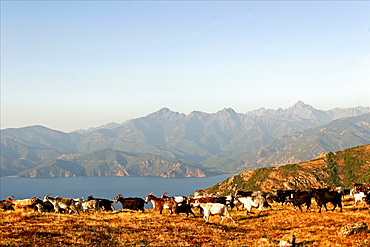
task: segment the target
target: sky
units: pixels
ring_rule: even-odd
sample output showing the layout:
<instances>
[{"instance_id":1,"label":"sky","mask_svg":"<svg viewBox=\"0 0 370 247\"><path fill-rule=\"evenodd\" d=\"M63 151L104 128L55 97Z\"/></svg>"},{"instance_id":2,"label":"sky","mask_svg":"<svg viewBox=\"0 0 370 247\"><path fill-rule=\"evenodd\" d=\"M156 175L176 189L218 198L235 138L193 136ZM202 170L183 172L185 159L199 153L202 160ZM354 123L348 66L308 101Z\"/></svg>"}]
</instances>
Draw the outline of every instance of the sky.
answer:
<instances>
[{"instance_id":1,"label":"sky","mask_svg":"<svg viewBox=\"0 0 370 247\"><path fill-rule=\"evenodd\" d=\"M287 108L300 100L318 109L325 110L370 105L370 1L1 1L1 129L40 125L65 132L99 126L112 122L121 123L130 119L142 117L166 107L173 111L188 114L193 111L212 113L230 107L240 114L264 107L270 109Z\"/></svg>"}]
</instances>

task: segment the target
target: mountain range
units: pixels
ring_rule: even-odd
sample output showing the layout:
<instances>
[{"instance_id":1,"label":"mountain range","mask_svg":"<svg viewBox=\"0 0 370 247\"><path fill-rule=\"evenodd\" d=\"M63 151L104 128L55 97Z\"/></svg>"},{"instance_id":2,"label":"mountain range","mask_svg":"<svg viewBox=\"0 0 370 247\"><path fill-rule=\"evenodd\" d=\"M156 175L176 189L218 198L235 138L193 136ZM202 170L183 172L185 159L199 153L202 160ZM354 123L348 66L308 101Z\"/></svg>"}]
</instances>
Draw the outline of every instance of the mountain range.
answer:
<instances>
[{"instance_id":1,"label":"mountain range","mask_svg":"<svg viewBox=\"0 0 370 247\"><path fill-rule=\"evenodd\" d=\"M49 177L72 176L151 176L174 177L208 176L218 174L237 173L261 167L275 166L312 159L323 153L335 151L351 147L370 143L370 107L359 107L343 109L337 108L328 111L318 110L298 100L291 108L272 110L263 108L243 114L228 107L213 114L195 111L187 115L171 111L167 107L143 117L130 120L120 124L112 123L103 126L67 133L40 126L32 126L21 128L12 128L1 130L1 176Z\"/></svg>"}]
</instances>

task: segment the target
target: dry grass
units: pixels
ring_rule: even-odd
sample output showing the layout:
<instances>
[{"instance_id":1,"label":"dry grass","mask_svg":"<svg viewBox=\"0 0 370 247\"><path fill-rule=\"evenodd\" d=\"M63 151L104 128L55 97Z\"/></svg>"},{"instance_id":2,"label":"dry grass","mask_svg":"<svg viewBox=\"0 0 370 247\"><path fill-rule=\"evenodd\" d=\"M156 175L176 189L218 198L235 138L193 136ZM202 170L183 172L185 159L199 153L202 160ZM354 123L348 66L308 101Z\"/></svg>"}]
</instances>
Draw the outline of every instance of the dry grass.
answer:
<instances>
[{"instance_id":1,"label":"dry grass","mask_svg":"<svg viewBox=\"0 0 370 247\"><path fill-rule=\"evenodd\" d=\"M339 229L346 224L356 222L363 222L370 226L370 214L367 207L352 208L353 202L347 199L342 213L338 211L319 213L315 203L313 203L313 212L294 212L292 206L273 204L273 210L267 209L260 216L254 215L246 215L245 211L232 211L231 214L238 224L227 221L221 225L219 216L213 216L207 225L202 217L192 218L186 218L184 214L179 216L169 215L166 211L162 216L152 210L147 210L143 213L127 211L118 211L111 213L99 213L74 215L42 214L27 212L0 212L0 236L1 246L64 246L68 245L79 246L260 246L278 246L278 242L295 234L297 246L359 246L363 247L370 246L370 233L357 234L346 237L339 234Z\"/></svg>"}]
</instances>

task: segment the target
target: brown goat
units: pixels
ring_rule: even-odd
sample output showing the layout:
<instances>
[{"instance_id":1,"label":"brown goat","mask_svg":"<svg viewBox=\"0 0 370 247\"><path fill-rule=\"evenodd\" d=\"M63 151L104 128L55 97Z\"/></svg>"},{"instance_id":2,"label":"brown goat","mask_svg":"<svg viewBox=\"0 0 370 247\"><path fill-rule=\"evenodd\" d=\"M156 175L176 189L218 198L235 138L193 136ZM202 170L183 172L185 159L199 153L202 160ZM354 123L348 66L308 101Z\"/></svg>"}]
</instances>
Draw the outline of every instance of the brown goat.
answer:
<instances>
[{"instance_id":1,"label":"brown goat","mask_svg":"<svg viewBox=\"0 0 370 247\"><path fill-rule=\"evenodd\" d=\"M13 205L13 209L15 210L26 209L30 207L30 206L34 204L33 201L34 197L30 199L14 200L14 196L10 196L5 200L8 202L12 203Z\"/></svg>"},{"instance_id":2,"label":"brown goat","mask_svg":"<svg viewBox=\"0 0 370 247\"><path fill-rule=\"evenodd\" d=\"M151 192L146 198L145 203L147 203L150 201L152 202L153 206L154 209L158 210L161 215L162 213L162 212L164 208L169 209L171 214L174 213L178 214L177 213L177 204L173 198L158 198L153 195L154 192Z\"/></svg>"}]
</instances>

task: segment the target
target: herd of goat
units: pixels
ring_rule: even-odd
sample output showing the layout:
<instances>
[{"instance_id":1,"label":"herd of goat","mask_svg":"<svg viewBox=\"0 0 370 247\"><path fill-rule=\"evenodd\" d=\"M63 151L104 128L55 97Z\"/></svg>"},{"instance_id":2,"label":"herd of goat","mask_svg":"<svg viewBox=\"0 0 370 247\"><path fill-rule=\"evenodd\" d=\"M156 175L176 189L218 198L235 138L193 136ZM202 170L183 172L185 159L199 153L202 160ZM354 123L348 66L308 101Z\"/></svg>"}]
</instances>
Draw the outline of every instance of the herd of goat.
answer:
<instances>
[{"instance_id":1,"label":"herd of goat","mask_svg":"<svg viewBox=\"0 0 370 247\"><path fill-rule=\"evenodd\" d=\"M159 198L150 193L145 200L139 197L131 198L126 198L119 194L112 200L107 199L95 198L91 195L85 200L82 198L72 198L50 197L51 194L46 195L42 200L38 197L32 197L31 199L15 200L13 196L9 196L6 200L0 200L0 210L25 210L29 209L42 213L54 212L59 213L76 213L101 210L106 211L114 211L113 201L122 203L122 209L127 209L145 212L144 207L146 203L151 202L155 210L162 214L163 209L168 209L171 214L175 214L186 213L187 218L190 214L196 217L193 210L195 207L199 208L201 213L208 223L210 215L220 215L222 219L221 223L227 218L234 222L229 212L235 207L238 211L240 206L246 209L247 214L251 213L252 208L257 208L259 215L262 211L263 207L271 207L270 203L277 202L282 204L287 203L292 203L294 209L298 208L302 213L302 206L306 206L306 211L309 212L311 207L312 198L316 201L320 213L323 206L328 212L327 203L331 203L334 206L332 212L338 207L342 213L342 197L348 194L354 197L354 207L358 202L362 201L363 205L370 205L370 184L365 184L353 183L354 187L350 190L345 190L340 187L334 189L328 188L312 188L308 191L294 190L277 190L276 194L257 191L247 191L237 190L233 196L223 196L209 195L200 190L196 191L193 196L180 196L168 197L165 193Z\"/></svg>"}]
</instances>

